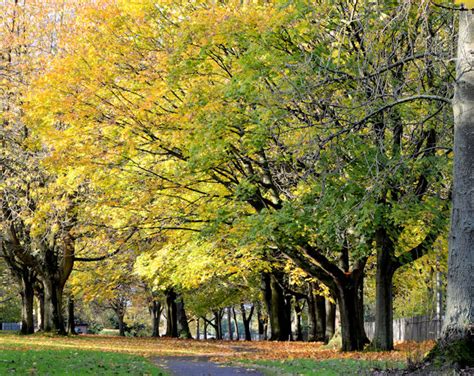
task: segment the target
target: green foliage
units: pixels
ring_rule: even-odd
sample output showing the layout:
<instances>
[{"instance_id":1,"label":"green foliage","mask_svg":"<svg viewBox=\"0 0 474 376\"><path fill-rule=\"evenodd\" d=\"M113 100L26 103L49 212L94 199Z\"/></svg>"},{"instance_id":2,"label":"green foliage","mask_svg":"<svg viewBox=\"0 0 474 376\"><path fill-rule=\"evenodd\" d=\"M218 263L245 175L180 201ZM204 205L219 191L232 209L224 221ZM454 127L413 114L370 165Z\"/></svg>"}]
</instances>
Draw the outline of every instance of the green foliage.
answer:
<instances>
[{"instance_id":1,"label":"green foliage","mask_svg":"<svg viewBox=\"0 0 474 376\"><path fill-rule=\"evenodd\" d=\"M169 3L146 0L131 5L126 2L87 7L78 13L73 32L65 37L67 48L50 61L47 72L35 81L26 105L26 121L31 124L36 142L48 151L41 164L58 176L54 192L87 192L78 204L77 248L86 255L112 253L118 243L126 248L122 255L98 268L74 275L73 292L105 301L133 279L141 279L157 294L171 287L188 297L195 313L240 300L249 287L254 290L261 271L286 268L280 253L298 254L303 247L310 247L338 268L341 252L347 250L351 265L370 256L378 245L375 237L382 229L393 244L393 256L402 259L431 232L444 232L448 214L451 162L450 145L451 115L441 98L450 96L450 82L453 66L446 47L451 37L452 15L440 10L439 16L411 2L367 2L356 5L323 1L316 5L306 1L272 2L252 6L244 2ZM45 203L34 222L39 235L47 226L47 213L66 204L54 194L45 196ZM125 244L121 242L132 228L136 236Z\"/></svg>"},{"instance_id":2,"label":"green foliage","mask_svg":"<svg viewBox=\"0 0 474 376\"><path fill-rule=\"evenodd\" d=\"M13 299L6 302L0 303L0 323L5 322L21 322L21 307L19 299Z\"/></svg>"}]
</instances>

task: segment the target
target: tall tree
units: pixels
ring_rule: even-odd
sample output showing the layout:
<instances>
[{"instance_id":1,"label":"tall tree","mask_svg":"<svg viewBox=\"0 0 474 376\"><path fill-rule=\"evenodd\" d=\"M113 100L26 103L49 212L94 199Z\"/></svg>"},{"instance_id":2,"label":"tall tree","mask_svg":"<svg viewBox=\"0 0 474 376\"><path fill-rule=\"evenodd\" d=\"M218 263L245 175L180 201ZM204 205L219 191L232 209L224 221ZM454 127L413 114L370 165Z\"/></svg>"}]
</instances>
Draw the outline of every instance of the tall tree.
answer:
<instances>
[{"instance_id":1,"label":"tall tree","mask_svg":"<svg viewBox=\"0 0 474 376\"><path fill-rule=\"evenodd\" d=\"M473 192L474 182L474 118L472 114L474 107L474 15L469 11L461 11L459 17L458 47L457 52L455 93L453 101L453 108L455 121L454 144L454 175L453 202L449 250L446 313L441 337L436 348L431 355L438 364L456 363L460 366L474 366L474 290L473 286L474 256L474 196Z\"/></svg>"}]
</instances>

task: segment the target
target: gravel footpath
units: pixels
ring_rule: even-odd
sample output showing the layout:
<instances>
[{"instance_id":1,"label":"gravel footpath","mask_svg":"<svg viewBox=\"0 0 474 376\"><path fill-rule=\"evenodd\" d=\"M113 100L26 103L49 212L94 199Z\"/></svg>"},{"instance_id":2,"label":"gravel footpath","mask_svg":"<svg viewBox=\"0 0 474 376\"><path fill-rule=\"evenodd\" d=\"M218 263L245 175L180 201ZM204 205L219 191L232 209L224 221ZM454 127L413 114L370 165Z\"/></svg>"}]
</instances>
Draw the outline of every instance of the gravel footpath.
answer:
<instances>
[{"instance_id":1,"label":"gravel footpath","mask_svg":"<svg viewBox=\"0 0 474 376\"><path fill-rule=\"evenodd\" d=\"M211 362L209 358L205 357L160 357L158 358L152 358L152 361L161 368L168 371L175 376L263 376L263 374L254 369L234 366L228 366L213 362Z\"/></svg>"}]
</instances>

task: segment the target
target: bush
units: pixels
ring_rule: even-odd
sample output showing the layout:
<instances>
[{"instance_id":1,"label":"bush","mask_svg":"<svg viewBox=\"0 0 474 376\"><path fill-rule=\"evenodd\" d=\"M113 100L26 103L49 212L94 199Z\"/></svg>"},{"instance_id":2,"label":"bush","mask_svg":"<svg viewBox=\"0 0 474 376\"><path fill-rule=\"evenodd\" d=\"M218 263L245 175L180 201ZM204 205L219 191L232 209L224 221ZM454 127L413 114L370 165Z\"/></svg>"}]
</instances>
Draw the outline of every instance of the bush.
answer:
<instances>
[{"instance_id":1,"label":"bush","mask_svg":"<svg viewBox=\"0 0 474 376\"><path fill-rule=\"evenodd\" d=\"M88 334L99 334L104 328L104 326L103 325L96 322L90 322L88 328Z\"/></svg>"},{"instance_id":2,"label":"bush","mask_svg":"<svg viewBox=\"0 0 474 376\"><path fill-rule=\"evenodd\" d=\"M145 325L141 323L135 323L130 326L126 324L125 335L128 337L142 337L149 336L150 334L147 329Z\"/></svg>"}]
</instances>

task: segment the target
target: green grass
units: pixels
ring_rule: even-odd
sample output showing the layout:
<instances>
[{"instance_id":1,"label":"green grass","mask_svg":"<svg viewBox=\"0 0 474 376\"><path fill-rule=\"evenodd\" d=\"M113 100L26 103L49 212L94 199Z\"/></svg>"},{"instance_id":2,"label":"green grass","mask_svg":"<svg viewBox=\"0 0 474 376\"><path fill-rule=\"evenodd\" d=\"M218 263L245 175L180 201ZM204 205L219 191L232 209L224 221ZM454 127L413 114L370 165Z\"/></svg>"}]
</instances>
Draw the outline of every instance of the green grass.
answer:
<instances>
[{"instance_id":1,"label":"green grass","mask_svg":"<svg viewBox=\"0 0 474 376\"><path fill-rule=\"evenodd\" d=\"M94 351L70 350L28 350L24 351L8 350L0 350L0 375L82 375L168 375L164 371L159 369L144 358L138 356L118 353L110 353Z\"/></svg>"},{"instance_id":2,"label":"green grass","mask_svg":"<svg viewBox=\"0 0 474 376\"><path fill-rule=\"evenodd\" d=\"M100 335L115 336L113 335L118 336L119 334L119 330L117 329L113 329L103 328L98 334Z\"/></svg>"},{"instance_id":3,"label":"green grass","mask_svg":"<svg viewBox=\"0 0 474 376\"><path fill-rule=\"evenodd\" d=\"M361 375L365 375L375 368L381 369L392 368L403 368L404 364L400 362L373 361L346 359L313 360L309 359L296 359L283 361L273 360L266 360L252 361L251 363L256 365L256 367L267 375L294 375L317 376Z\"/></svg>"}]
</instances>

